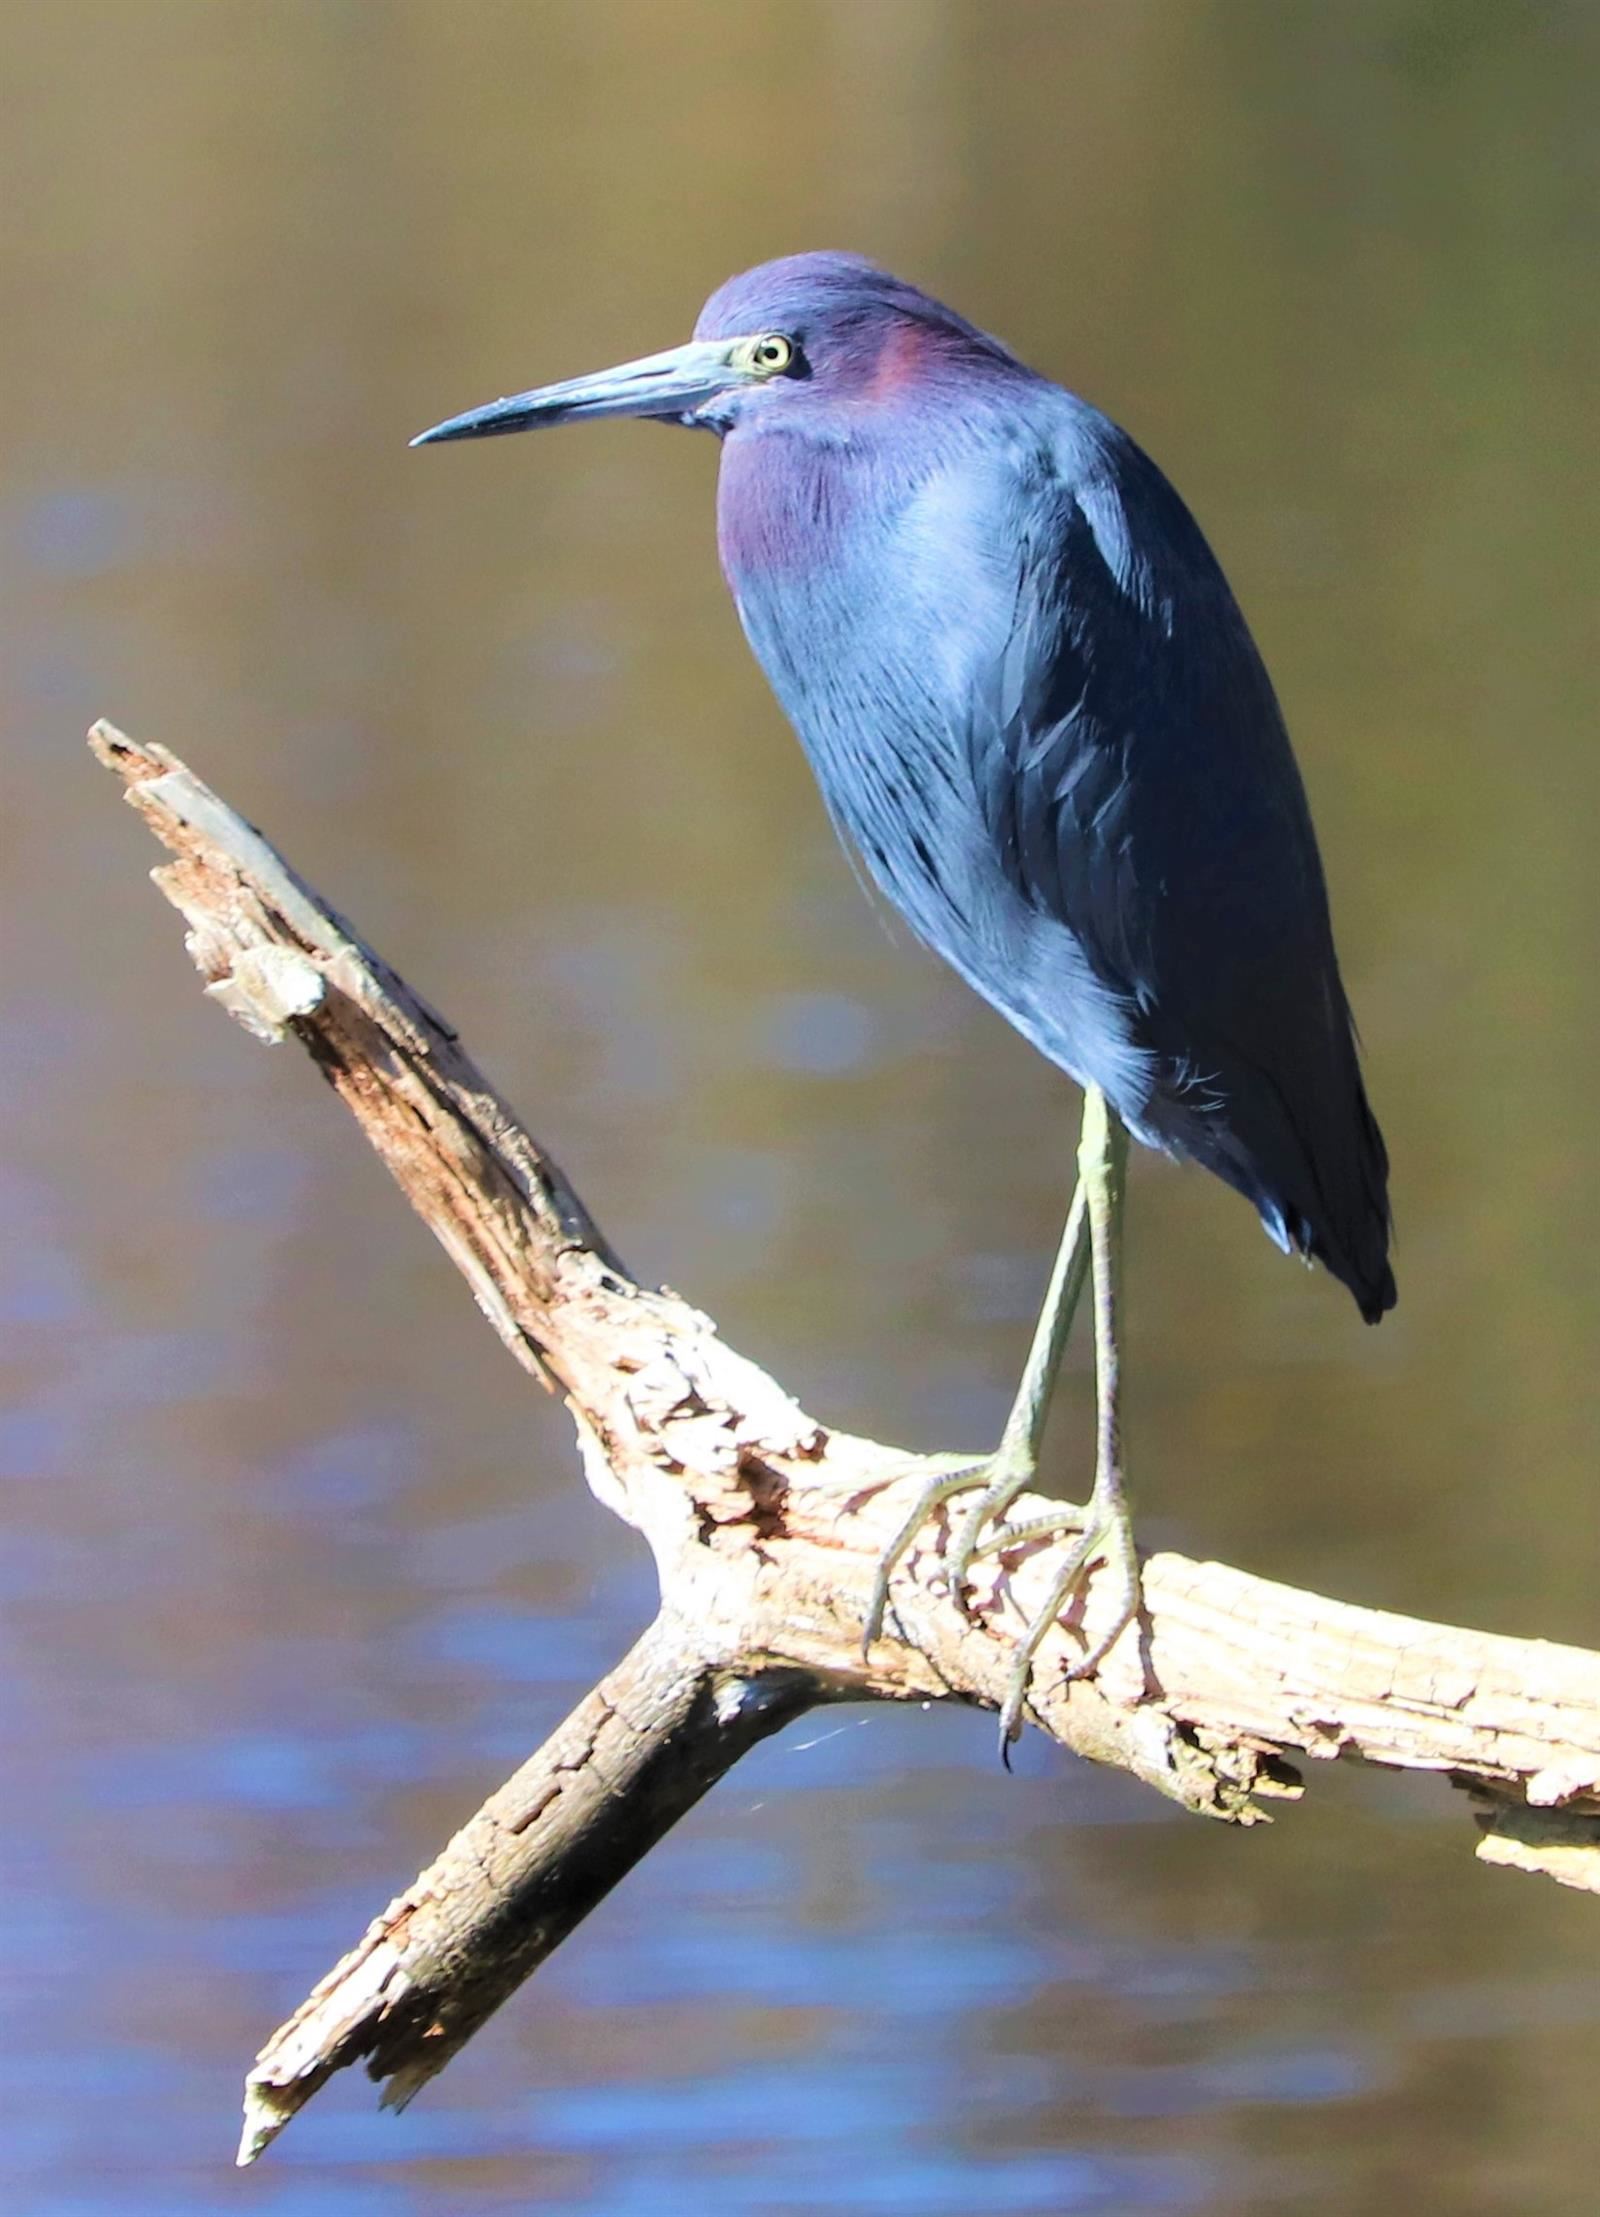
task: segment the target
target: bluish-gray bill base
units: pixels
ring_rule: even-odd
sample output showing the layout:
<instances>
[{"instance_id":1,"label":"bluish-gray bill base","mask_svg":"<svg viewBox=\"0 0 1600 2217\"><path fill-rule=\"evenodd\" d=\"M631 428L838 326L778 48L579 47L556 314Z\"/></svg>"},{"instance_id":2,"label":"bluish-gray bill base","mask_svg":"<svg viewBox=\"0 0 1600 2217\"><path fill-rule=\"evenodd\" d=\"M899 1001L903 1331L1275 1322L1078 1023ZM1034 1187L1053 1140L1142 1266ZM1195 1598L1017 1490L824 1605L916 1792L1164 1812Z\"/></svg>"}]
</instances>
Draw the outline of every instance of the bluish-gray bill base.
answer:
<instances>
[{"instance_id":1,"label":"bluish-gray bill base","mask_svg":"<svg viewBox=\"0 0 1600 2217\"><path fill-rule=\"evenodd\" d=\"M492 436L567 421L631 415L711 430L721 441L717 527L722 566L749 641L807 753L837 828L917 934L1085 1091L1077 1186L1018 1396L996 1452L948 1459L884 1555L863 1641L879 1637L895 1568L930 1516L966 1499L946 1557L956 1595L975 1557L1070 1533L1078 1535L1052 1596L1027 1630L1000 1719L1003 1751L1017 1735L1038 1643L1100 1564L1117 1601L1073 1669L1088 1675L1139 1609L1139 1576L1121 1468L1116 1330L1126 1136L1209 1168L1252 1203L1278 1246L1321 1261L1374 1323L1393 1305L1386 1152L1362 1082L1309 810L1272 685L1219 565L1177 493L1126 432L941 304L857 256L819 252L769 262L716 291L686 345L451 417L414 444ZM1031 1524L1008 1524L1007 1511L1035 1483L1045 1418L1074 1309L1091 1283L1098 1419L1091 1499Z\"/></svg>"}]
</instances>

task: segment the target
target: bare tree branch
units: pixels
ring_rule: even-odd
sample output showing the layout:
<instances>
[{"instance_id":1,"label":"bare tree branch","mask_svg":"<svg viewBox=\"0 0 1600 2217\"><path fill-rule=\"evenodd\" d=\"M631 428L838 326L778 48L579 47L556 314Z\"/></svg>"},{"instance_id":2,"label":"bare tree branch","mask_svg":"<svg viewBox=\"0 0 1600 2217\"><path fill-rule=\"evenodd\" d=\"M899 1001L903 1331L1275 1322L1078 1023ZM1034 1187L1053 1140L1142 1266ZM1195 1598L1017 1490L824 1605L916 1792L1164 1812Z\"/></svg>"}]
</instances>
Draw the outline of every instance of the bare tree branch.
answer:
<instances>
[{"instance_id":1,"label":"bare tree branch","mask_svg":"<svg viewBox=\"0 0 1600 2217\"><path fill-rule=\"evenodd\" d=\"M963 1612L944 1587L945 1529L936 1522L898 1573L886 1633L864 1660L860 1640L877 1559L928 1473L918 1457L822 1427L680 1298L633 1282L558 1169L478 1073L453 1033L299 880L269 845L176 759L99 723L89 739L173 859L154 878L188 922L188 947L212 995L261 1038L298 1037L453 1260L510 1352L567 1400L594 1495L650 1540L661 1581L661 1614L639 1643L375 1923L263 2050L248 2078L241 2162L257 2155L333 2071L362 2058L390 2104L407 2100L717 1778L757 1741L815 1703L852 1699L953 1699L998 1708L1017 1639L1046 1590L1061 1550L1041 1543L980 1564ZM1600 1892L1600 1655L1377 1613L1167 1552L1145 1563L1145 1610L1087 1682L1064 1676L1097 1612L1092 1583L1081 1623L1069 1615L1041 1649L1029 1710L1065 1748L1127 1770L1192 1811L1246 1825L1301 1788L1295 1763L1341 1757L1441 1774L1469 1794L1484 1857ZM1048 1508L1038 1497L1016 1504L1019 1520Z\"/></svg>"}]
</instances>

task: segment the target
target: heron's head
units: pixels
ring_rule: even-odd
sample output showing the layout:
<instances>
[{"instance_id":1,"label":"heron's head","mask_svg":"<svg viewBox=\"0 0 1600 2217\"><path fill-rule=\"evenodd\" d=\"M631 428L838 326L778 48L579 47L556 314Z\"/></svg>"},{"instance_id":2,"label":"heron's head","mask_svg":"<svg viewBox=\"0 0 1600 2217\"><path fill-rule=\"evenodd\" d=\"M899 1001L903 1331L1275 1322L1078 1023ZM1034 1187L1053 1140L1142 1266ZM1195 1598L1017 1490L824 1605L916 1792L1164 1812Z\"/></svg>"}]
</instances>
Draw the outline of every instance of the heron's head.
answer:
<instances>
[{"instance_id":1,"label":"heron's head","mask_svg":"<svg viewBox=\"0 0 1600 2217\"><path fill-rule=\"evenodd\" d=\"M768 427L838 427L868 410L885 422L936 390L948 395L965 380L1025 373L1005 349L945 306L862 258L840 253L811 253L769 262L728 281L706 302L689 343L602 372L518 394L447 420L414 439L414 445L505 434L555 423L627 415L727 432Z\"/></svg>"}]
</instances>

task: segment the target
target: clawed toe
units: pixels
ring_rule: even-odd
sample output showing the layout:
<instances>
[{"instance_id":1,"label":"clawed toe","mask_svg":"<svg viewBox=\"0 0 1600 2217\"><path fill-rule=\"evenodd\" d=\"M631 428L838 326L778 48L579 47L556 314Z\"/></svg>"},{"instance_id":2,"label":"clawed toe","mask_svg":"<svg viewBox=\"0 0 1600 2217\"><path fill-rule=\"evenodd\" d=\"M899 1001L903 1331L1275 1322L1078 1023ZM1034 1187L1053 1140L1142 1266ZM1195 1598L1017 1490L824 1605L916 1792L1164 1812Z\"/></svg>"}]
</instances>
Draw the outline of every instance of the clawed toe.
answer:
<instances>
[{"instance_id":1,"label":"clawed toe","mask_svg":"<svg viewBox=\"0 0 1600 2217\"><path fill-rule=\"evenodd\" d=\"M1003 1761L1008 1761L1010 1747L1020 1735L1023 1711L1038 1649L1071 1600L1086 1588L1092 1567L1102 1562L1116 1582L1116 1603L1080 1656L1069 1661L1062 1676L1068 1681L1090 1676L1137 1613L1141 1602L1140 1574L1130 1521L1119 1497L1106 1506L1091 1504L1078 1518L1080 1537L1058 1572L1045 1601L1028 1624L1021 1639L1000 1711L1000 1748ZM1041 1519L1029 1526L1013 1528L1013 1538L1001 1544L1014 1544L1017 1537L1044 1537L1061 1524Z\"/></svg>"},{"instance_id":2,"label":"clawed toe","mask_svg":"<svg viewBox=\"0 0 1600 2217\"><path fill-rule=\"evenodd\" d=\"M995 1459L947 1457L934 1460L935 1475L918 1496L914 1506L881 1555L863 1629L862 1650L864 1660L882 1632L893 1574L937 1509L964 1492L979 1490L984 1497L978 1508L985 1516L984 1503L1001 1490ZM965 1613L965 1579L973 1551L959 1543L946 1556L946 1578L952 1598ZM1008 1505L1031 1479L1031 1470L1004 1481L1011 1489L1003 1496ZM963 1526L962 1543L972 1522Z\"/></svg>"}]
</instances>

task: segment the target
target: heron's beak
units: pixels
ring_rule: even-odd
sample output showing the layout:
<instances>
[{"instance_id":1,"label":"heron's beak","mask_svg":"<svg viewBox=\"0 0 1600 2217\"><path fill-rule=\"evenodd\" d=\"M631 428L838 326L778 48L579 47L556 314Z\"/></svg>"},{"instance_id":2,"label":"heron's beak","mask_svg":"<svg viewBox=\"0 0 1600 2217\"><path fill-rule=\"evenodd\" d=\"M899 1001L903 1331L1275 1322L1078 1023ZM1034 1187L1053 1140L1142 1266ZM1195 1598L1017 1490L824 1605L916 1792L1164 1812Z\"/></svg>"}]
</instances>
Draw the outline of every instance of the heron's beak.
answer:
<instances>
[{"instance_id":1,"label":"heron's beak","mask_svg":"<svg viewBox=\"0 0 1600 2217\"><path fill-rule=\"evenodd\" d=\"M738 340L696 341L604 371L505 398L446 420L411 440L412 446L513 433L559 422L617 417L683 419L727 389L753 381L748 371L736 366L733 357Z\"/></svg>"}]
</instances>

